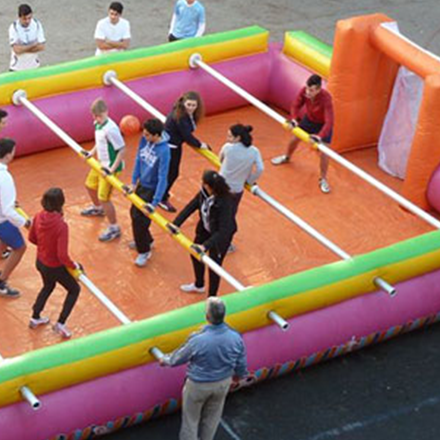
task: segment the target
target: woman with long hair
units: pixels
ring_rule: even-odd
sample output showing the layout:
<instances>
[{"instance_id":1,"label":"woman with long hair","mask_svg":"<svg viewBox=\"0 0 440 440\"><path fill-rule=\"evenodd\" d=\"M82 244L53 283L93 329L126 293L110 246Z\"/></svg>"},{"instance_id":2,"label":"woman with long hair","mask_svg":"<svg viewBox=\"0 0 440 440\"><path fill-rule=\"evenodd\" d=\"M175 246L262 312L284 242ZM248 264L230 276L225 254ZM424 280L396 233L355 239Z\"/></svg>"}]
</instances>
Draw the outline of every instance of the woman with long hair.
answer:
<instances>
[{"instance_id":1,"label":"woman with long hair","mask_svg":"<svg viewBox=\"0 0 440 440\"><path fill-rule=\"evenodd\" d=\"M196 148L201 148L205 149L210 148L193 135L198 124L204 115L204 107L203 102L199 94L193 91L190 91L183 94L175 103L171 112L167 117L165 124L165 130L170 137L169 142L171 158L168 176L168 186L163 198L159 206L163 209L169 212L176 212L175 208L169 201L171 188L179 175L180 164L182 156L182 145L185 143Z\"/></svg>"},{"instance_id":2,"label":"woman with long hair","mask_svg":"<svg viewBox=\"0 0 440 440\"><path fill-rule=\"evenodd\" d=\"M224 178L218 172L209 170L204 172L202 178L202 187L200 191L179 214L174 221L175 226L181 226L197 209L200 217L196 227L194 242L216 262L221 265L229 247L233 236L237 229L233 212L232 202L229 187ZM181 290L187 293L204 293L204 277L205 267L203 263L191 256L196 282L180 286ZM209 274L209 296L216 296L220 282L219 276L210 269Z\"/></svg>"}]
</instances>

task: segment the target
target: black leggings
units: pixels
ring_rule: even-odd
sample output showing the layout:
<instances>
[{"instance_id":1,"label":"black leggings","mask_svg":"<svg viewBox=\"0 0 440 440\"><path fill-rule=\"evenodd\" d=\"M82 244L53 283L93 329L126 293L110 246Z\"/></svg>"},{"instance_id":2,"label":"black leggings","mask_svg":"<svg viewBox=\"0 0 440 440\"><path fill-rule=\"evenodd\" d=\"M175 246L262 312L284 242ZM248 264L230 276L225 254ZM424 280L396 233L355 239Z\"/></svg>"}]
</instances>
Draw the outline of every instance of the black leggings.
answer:
<instances>
[{"instance_id":1,"label":"black leggings","mask_svg":"<svg viewBox=\"0 0 440 440\"><path fill-rule=\"evenodd\" d=\"M209 257L221 266L232 240L232 235L231 237L218 245L211 248L208 252ZM205 265L201 262L191 255L191 260L193 265L195 276L195 285L198 287L204 287L204 281ZM220 277L209 268L209 296L216 296L220 285ZM194 240L194 243L201 244L209 238L210 234L206 231L202 232L198 232Z\"/></svg>"},{"instance_id":2,"label":"black leggings","mask_svg":"<svg viewBox=\"0 0 440 440\"><path fill-rule=\"evenodd\" d=\"M150 251L153 238L149 229L151 221L147 216L134 205L132 205L130 212L132 223L132 229L137 251L139 253L146 253ZM151 202L154 196L154 191L138 185L136 189L136 194L147 203Z\"/></svg>"},{"instance_id":3,"label":"black leggings","mask_svg":"<svg viewBox=\"0 0 440 440\"><path fill-rule=\"evenodd\" d=\"M171 189L174 183L177 179L179 175L180 164L182 156L182 148L181 146L177 148L170 148L170 155L171 153L169 169L167 180L168 180L168 185L165 193L162 200L167 201L170 196L169 192Z\"/></svg>"},{"instance_id":4,"label":"black leggings","mask_svg":"<svg viewBox=\"0 0 440 440\"><path fill-rule=\"evenodd\" d=\"M39 271L43 281L43 286L33 306L33 318L36 319L40 318L40 314L44 308L47 301L55 288L57 283L61 284L67 291L67 295L65 300L63 306L58 322L64 324L69 316L78 298L80 291L80 286L76 279L72 276L64 266L54 267L56 268L49 267L37 260L36 265L38 271Z\"/></svg>"}]
</instances>

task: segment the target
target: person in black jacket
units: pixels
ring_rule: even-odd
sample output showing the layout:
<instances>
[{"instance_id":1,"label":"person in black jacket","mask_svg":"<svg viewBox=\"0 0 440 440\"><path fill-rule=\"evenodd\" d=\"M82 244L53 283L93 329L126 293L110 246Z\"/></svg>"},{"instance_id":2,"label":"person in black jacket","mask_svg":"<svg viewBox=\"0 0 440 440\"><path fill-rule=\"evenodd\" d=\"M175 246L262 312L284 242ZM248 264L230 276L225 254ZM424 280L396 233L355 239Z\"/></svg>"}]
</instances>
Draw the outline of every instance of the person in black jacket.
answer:
<instances>
[{"instance_id":1,"label":"person in black jacket","mask_svg":"<svg viewBox=\"0 0 440 440\"><path fill-rule=\"evenodd\" d=\"M200 96L197 92L189 91L181 96L175 103L172 111L167 117L165 124L165 130L170 137L169 144L171 154L171 158L168 176L168 186L163 198L159 205L163 209L169 212L176 212L175 207L169 202L170 190L179 175L179 171L182 154L182 146L184 142L193 147L207 149L207 145L203 143L192 134L196 127L197 123L202 119L204 111L203 104Z\"/></svg>"},{"instance_id":2,"label":"person in black jacket","mask_svg":"<svg viewBox=\"0 0 440 440\"><path fill-rule=\"evenodd\" d=\"M234 235L237 229L229 187L224 178L218 172L209 170L204 172L202 179L202 189L175 218L174 225L181 226L189 216L199 209L200 218L196 228L196 233L194 242L216 262L221 265ZM204 274L205 268L203 263L191 256L195 275L195 283L185 284L180 287L182 291L189 293L193 292L204 293ZM216 296L220 282L219 276L209 269L209 296Z\"/></svg>"}]
</instances>

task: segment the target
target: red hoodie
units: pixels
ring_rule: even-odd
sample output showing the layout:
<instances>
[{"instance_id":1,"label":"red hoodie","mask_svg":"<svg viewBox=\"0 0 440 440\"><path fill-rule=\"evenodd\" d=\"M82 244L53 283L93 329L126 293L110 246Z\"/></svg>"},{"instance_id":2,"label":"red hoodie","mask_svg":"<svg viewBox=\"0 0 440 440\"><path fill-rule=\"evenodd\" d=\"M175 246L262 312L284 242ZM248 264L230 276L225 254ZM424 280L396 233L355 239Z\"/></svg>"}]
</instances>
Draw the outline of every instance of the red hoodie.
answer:
<instances>
[{"instance_id":1,"label":"red hoodie","mask_svg":"<svg viewBox=\"0 0 440 440\"><path fill-rule=\"evenodd\" d=\"M34 217L29 234L29 241L37 246L37 259L46 266L51 267L56 267L65 266L74 269L75 265L68 255L68 225L64 220L62 214L55 212L50 212L43 210Z\"/></svg>"}]
</instances>

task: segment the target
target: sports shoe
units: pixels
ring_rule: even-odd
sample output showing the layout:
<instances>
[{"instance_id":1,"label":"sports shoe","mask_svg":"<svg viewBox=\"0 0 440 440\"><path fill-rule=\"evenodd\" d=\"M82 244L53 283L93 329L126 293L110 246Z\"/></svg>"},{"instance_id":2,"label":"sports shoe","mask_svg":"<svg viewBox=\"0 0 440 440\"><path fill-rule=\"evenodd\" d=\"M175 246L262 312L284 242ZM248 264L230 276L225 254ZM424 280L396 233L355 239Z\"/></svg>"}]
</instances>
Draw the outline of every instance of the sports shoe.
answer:
<instances>
[{"instance_id":1,"label":"sports shoe","mask_svg":"<svg viewBox=\"0 0 440 440\"><path fill-rule=\"evenodd\" d=\"M280 155L282 156L278 156L270 160L273 165L280 165L285 164L290 162L290 158L286 155Z\"/></svg>"},{"instance_id":2,"label":"sports shoe","mask_svg":"<svg viewBox=\"0 0 440 440\"><path fill-rule=\"evenodd\" d=\"M177 210L167 199L167 201L163 201L158 204L159 207L168 212L174 213L178 211Z\"/></svg>"},{"instance_id":3,"label":"sports shoe","mask_svg":"<svg viewBox=\"0 0 440 440\"><path fill-rule=\"evenodd\" d=\"M17 298L22 294L17 290L12 288L5 282L7 281L0 281L0 296L11 298Z\"/></svg>"},{"instance_id":4,"label":"sports shoe","mask_svg":"<svg viewBox=\"0 0 440 440\"><path fill-rule=\"evenodd\" d=\"M93 205L90 206L82 210L80 214L83 216L90 217L102 217L105 215L104 211L102 207L97 207Z\"/></svg>"},{"instance_id":5,"label":"sports shoe","mask_svg":"<svg viewBox=\"0 0 440 440\"><path fill-rule=\"evenodd\" d=\"M29 327L32 329L35 329L36 327L48 324L50 321L51 320L47 317L41 317L39 318L31 318L29 323Z\"/></svg>"},{"instance_id":6,"label":"sports shoe","mask_svg":"<svg viewBox=\"0 0 440 440\"><path fill-rule=\"evenodd\" d=\"M12 251L12 249L8 248L6 248L2 253L1 258L3 259L7 259L10 255Z\"/></svg>"},{"instance_id":7,"label":"sports shoe","mask_svg":"<svg viewBox=\"0 0 440 440\"><path fill-rule=\"evenodd\" d=\"M227 254L234 253L236 250L236 246L232 243L231 243L228 248L227 253Z\"/></svg>"},{"instance_id":8,"label":"sports shoe","mask_svg":"<svg viewBox=\"0 0 440 440\"><path fill-rule=\"evenodd\" d=\"M320 178L319 181L319 185L320 189L322 192L327 194L328 193L331 191L330 187L326 179L322 178Z\"/></svg>"},{"instance_id":9,"label":"sports shoe","mask_svg":"<svg viewBox=\"0 0 440 440\"><path fill-rule=\"evenodd\" d=\"M193 283L189 283L191 284L184 284L180 286L180 290L187 293L204 293L205 291L205 290L204 286L200 287L198 287Z\"/></svg>"},{"instance_id":10,"label":"sports shoe","mask_svg":"<svg viewBox=\"0 0 440 440\"><path fill-rule=\"evenodd\" d=\"M121 231L119 227L113 227L109 226L99 237L99 241L106 242L111 241L121 236Z\"/></svg>"},{"instance_id":11,"label":"sports shoe","mask_svg":"<svg viewBox=\"0 0 440 440\"><path fill-rule=\"evenodd\" d=\"M150 250L149 252L143 253L138 254L138 255L135 261L135 265L139 267L144 267L149 259L151 258L152 253Z\"/></svg>"},{"instance_id":12,"label":"sports shoe","mask_svg":"<svg viewBox=\"0 0 440 440\"><path fill-rule=\"evenodd\" d=\"M63 324L59 322L57 322L53 327L54 332L55 332L62 336L62 338L66 339L70 339L72 335L72 334L65 324Z\"/></svg>"}]
</instances>

